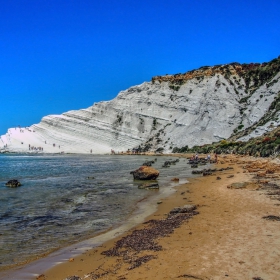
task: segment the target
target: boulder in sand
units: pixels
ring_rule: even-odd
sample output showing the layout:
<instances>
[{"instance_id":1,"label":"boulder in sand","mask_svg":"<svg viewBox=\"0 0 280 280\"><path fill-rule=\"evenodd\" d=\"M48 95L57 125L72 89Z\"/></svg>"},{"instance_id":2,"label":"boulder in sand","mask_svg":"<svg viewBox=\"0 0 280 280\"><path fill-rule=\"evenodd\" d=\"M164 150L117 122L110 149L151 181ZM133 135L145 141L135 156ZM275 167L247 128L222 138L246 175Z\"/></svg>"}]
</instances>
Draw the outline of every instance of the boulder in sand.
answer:
<instances>
[{"instance_id":1,"label":"boulder in sand","mask_svg":"<svg viewBox=\"0 0 280 280\"><path fill-rule=\"evenodd\" d=\"M134 178L134 180L155 180L159 175L159 171L155 169L152 167L145 166L141 166L140 168L134 171L131 171L130 174L132 174Z\"/></svg>"}]
</instances>

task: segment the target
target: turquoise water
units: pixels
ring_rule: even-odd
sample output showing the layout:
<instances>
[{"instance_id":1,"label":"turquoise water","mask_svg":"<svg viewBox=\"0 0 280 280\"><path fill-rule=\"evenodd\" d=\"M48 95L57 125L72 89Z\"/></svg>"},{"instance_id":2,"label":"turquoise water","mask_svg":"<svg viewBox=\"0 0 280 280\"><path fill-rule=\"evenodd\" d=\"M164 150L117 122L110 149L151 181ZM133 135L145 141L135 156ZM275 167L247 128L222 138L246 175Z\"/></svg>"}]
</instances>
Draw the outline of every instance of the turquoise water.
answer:
<instances>
[{"instance_id":1,"label":"turquoise water","mask_svg":"<svg viewBox=\"0 0 280 280\"><path fill-rule=\"evenodd\" d=\"M153 158L145 156L122 156L62 155L33 156L27 155L2 155L0 157L0 270L12 264L17 264L57 249L82 240L123 222L135 209L137 203L150 195L156 195L154 191L139 190L137 187L140 182L134 182L129 172L136 169L145 161ZM171 157L159 157L154 167L160 170L159 183L161 188L167 187L172 177L180 177L185 179L190 176L191 171L185 160L181 160L177 165L166 168L161 167L164 161ZM4 185L9 179L17 179L23 184L20 188L9 188Z\"/></svg>"}]
</instances>

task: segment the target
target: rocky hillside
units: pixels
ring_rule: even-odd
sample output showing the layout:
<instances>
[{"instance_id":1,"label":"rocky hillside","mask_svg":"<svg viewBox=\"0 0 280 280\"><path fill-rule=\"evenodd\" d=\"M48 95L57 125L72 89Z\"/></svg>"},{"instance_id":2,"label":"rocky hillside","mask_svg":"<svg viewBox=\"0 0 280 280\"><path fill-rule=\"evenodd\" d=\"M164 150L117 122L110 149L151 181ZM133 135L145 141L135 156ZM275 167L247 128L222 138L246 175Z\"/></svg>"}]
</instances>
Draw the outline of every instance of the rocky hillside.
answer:
<instances>
[{"instance_id":1,"label":"rocky hillside","mask_svg":"<svg viewBox=\"0 0 280 280\"><path fill-rule=\"evenodd\" d=\"M150 150L170 152L175 148L190 147L217 142L227 138L231 141L245 141L253 137L259 136L271 130L280 123L279 114L280 82L280 57L269 62L261 64L257 63L245 64L233 63L225 65L207 66L182 74L159 76L153 77L151 82L147 82L120 92L116 98L107 102L99 102L86 109L67 112L61 115L52 115L44 117L40 123L26 128L13 128L0 138L0 150L12 152L43 152L54 153L58 152L73 153L108 153L113 149L117 151L126 151L127 149L138 148L145 151Z\"/></svg>"},{"instance_id":2,"label":"rocky hillside","mask_svg":"<svg viewBox=\"0 0 280 280\"><path fill-rule=\"evenodd\" d=\"M187 146L180 148L174 148L172 152L179 153L204 153L202 154L215 153L219 154L223 153L228 154L230 153L254 156L260 157L258 156L264 157L273 156L275 157L280 155L280 127L276 127L272 131L264 133L264 135L255 138L251 138L247 141L237 141L223 140L219 142L211 144L207 144L200 146L194 146L190 148Z\"/></svg>"}]
</instances>

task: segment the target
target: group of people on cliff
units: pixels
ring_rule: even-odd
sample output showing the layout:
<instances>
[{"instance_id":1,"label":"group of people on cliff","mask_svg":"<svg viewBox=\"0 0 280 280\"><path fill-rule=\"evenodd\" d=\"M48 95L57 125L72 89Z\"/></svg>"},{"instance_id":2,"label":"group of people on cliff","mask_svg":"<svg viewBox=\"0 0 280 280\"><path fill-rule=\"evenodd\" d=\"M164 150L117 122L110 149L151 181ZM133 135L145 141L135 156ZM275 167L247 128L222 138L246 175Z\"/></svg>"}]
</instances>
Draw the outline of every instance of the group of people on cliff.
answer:
<instances>
[{"instance_id":1,"label":"group of people on cliff","mask_svg":"<svg viewBox=\"0 0 280 280\"><path fill-rule=\"evenodd\" d=\"M29 150L30 150L34 151L32 150L39 151L43 151L43 147L39 147L31 146L29 143Z\"/></svg>"}]
</instances>

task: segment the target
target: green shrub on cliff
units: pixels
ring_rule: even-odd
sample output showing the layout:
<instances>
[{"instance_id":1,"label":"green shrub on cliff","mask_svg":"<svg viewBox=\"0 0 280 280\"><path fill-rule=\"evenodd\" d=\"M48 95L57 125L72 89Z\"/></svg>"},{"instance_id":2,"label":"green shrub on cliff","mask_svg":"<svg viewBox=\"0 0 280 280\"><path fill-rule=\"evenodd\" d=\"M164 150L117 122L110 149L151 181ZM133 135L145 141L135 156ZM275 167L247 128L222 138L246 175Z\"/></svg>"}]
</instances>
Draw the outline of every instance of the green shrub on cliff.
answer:
<instances>
[{"instance_id":1,"label":"green shrub on cliff","mask_svg":"<svg viewBox=\"0 0 280 280\"><path fill-rule=\"evenodd\" d=\"M246 142L237 141L237 142L225 140L218 142L210 144L206 144L201 146L195 146L191 148L187 146L180 148L177 147L173 149L173 153L201 153L205 154L213 152L220 154L225 153L225 154L230 153L240 154L245 155L267 157L273 155L280 155L280 127L273 130L265 135L260 137L252 138Z\"/></svg>"}]
</instances>

